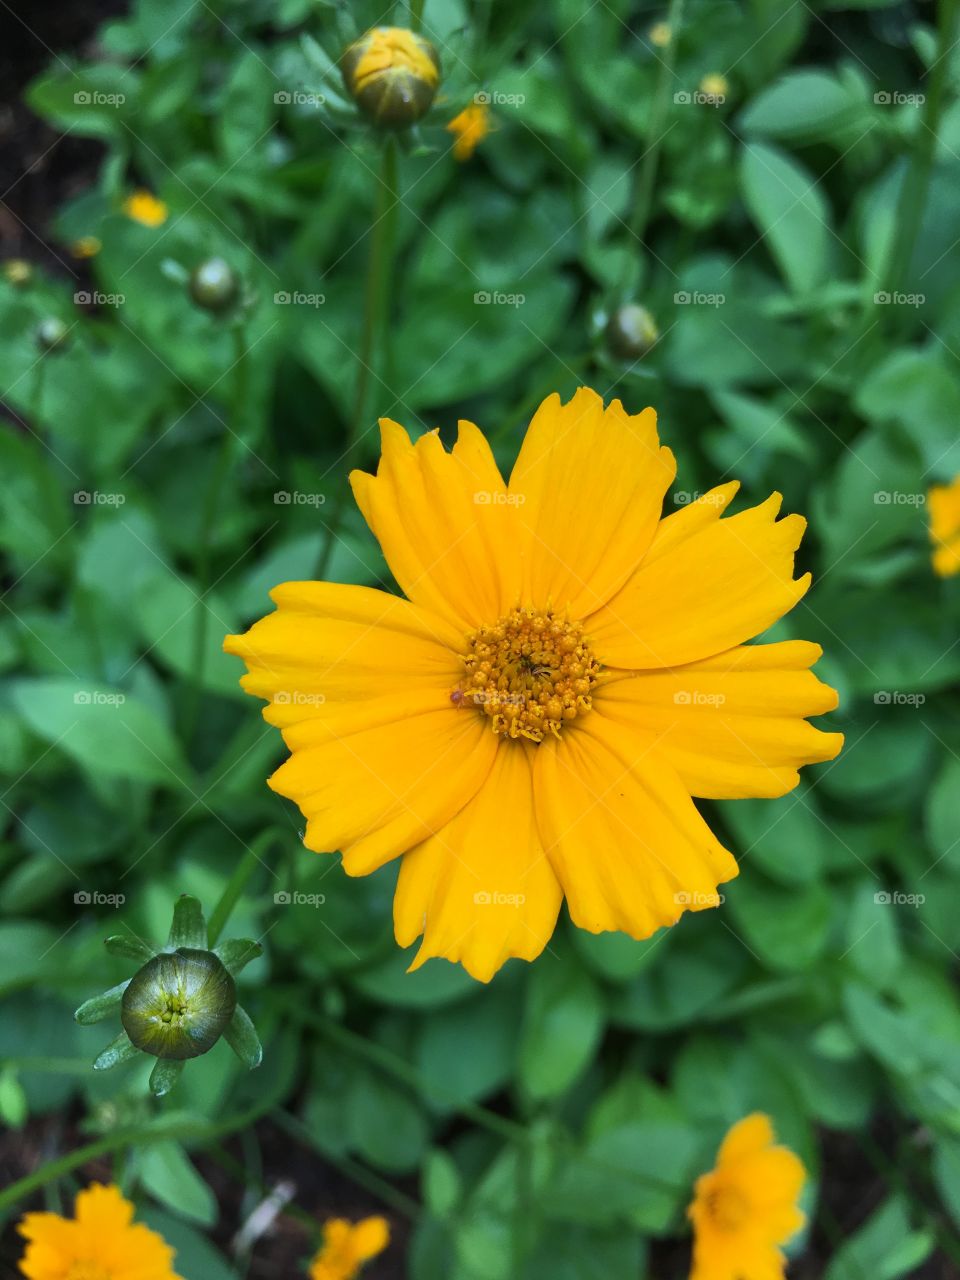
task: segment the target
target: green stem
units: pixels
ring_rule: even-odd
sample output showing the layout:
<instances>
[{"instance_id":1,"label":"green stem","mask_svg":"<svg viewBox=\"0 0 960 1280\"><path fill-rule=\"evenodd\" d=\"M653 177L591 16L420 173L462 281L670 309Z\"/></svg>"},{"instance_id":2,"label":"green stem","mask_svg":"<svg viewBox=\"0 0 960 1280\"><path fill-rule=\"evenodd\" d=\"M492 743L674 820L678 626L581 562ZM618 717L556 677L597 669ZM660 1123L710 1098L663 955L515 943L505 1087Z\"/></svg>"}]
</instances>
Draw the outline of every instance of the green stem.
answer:
<instances>
[{"instance_id":1,"label":"green stem","mask_svg":"<svg viewBox=\"0 0 960 1280\"><path fill-rule=\"evenodd\" d=\"M350 1157L319 1145L308 1127L295 1117L284 1111L278 1109L274 1114L275 1121L293 1137L314 1149L319 1149L324 1159L335 1166L346 1176L398 1212L413 1220L419 1219L422 1212L419 1203L396 1188L390 1182Z\"/></svg>"},{"instance_id":2,"label":"green stem","mask_svg":"<svg viewBox=\"0 0 960 1280\"><path fill-rule=\"evenodd\" d=\"M420 32L422 25L422 14L424 6L424 0L410 0L410 17L411 29L416 32Z\"/></svg>"},{"instance_id":3,"label":"green stem","mask_svg":"<svg viewBox=\"0 0 960 1280\"><path fill-rule=\"evenodd\" d=\"M378 194L371 233L372 239L365 293L364 316L354 407L349 427L344 462L347 473L357 465L362 447L362 439L370 381L374 362L383 363L388 297L391 281L398 189L397 143L391 135L383 141ZM323 579L328 569L346 505L348 485L338 485L325 543L318 563L317 578Z\"/></svg>"},{"instance_id":4,"label":"green stem","mask_svg":"<svg viewBox=\"0 0 960 1280\"><path fill-rule=\"evenodd\" d=\"M919 142L915 150L911 167L904 180L897 209L896 236L890 259L889 279L885 287L891 292L897 291L904 283L916 243L927 201L929 182L935 152L957 16L958 0L939 0L939 34L936 59L929 80L928 92L922 110ZM891 314L895 314L899 308L890 307Z\"/></svg>"},{"instance_id":5,"label":"green stem","mask_svg":"<svg viewBox=\"0 0 960 1280\"><path fill-rule=\"evenodd\" d=\"M648 147L641 164L631 220L629 224L632 235L639 241L643 241L649 220L658 166L663 124L666 115L670 85L675 59L675 54L683 18L685 0L670 0L666 21L671 33L669 42L663 52L651 109Z\"/></svg>"},{"instance_id":6,"label":"green stem","mask_svg":"<svg viewBox=\"0 0 960 1280\"><path fill-rule=\"evenodd\" d=\"M208 609L204 599L210 587L211 542L226 479L232 467L236 440L242 436L242 426L246 410L246 363L247 347L244 329L237 327L235 331L235 360L231 371L233 375L232 384L231 429L224 428L220 448L213 475L208 486L199 535L197 562L197 592L191 684L188 693L184 721L184 738L187 742L192 738L197 725L206 660L208 625Z\"/></svg>"},{"instance_id":7,"label":"green stem","mask_svg":"<svg viewBox=\"0 0 960 1280\"><path fill-rule=\"evenodd\" d=\"M208 947L213 948L219 939L230 915L258 866L263 866L262 852L275 840L279 841L278 833L273 829L269 829L255 839L237 866L222 891L219 899L210 915L208 923Z\"/></svg>"}]
</instances>

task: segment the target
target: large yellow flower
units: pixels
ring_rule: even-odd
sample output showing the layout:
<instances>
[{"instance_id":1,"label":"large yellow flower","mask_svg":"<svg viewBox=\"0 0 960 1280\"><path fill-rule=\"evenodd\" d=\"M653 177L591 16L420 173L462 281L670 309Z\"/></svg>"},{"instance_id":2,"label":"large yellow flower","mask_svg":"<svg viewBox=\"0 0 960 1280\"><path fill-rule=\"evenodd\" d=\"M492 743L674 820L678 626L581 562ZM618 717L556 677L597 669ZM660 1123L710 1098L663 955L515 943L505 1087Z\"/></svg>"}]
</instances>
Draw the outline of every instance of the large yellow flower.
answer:
<instances>
[{"instance_id":1,"label":"large yellow flower","mask_svg":"<svg viewBox=\"0 0 960 1280\"><path fill-rule=\"evenodd\" d=\"M49 1212L26 1213L17 1228L29 1242L19 1266L20 1272L30 1280L182 1280L173 1270L174 1251L159 1234L144 1225L132 1223L134 1209L116 1186L95 1183L78 1193L75 1203L75 1217L71 1220Z\"/></svg>"},{"instance_id":2,"label":"large yellow flower","mask_svg":"<svg viewBox=\"0 0 960 1280\"><path fill-rule=\"evenodd\" d=\"M931 541L934 545L932 561L935 572L944 577L960 573L960 474L948 485L937 485L930 488L928 496Z\"/></svg>"},{"instance_id":3,"label":"large yellow flower","mask_svg":"<svg viewBox=\"0 0 960 1280\"><path fill-rule=\"evenodd\" d=\"M395 900L395 933L402 947L424 934L413 968L434 955L461 962L475 977L487 981L509 956L535 959L552 934L563 896L575 924L593 932L618 929L642 939L683 913L717 904L716 884L737 875L736 863L706 826L690 797L780 796L797 785L799 765L835 757L843 740L803 721L836 706L836 694L808 671L821 649L801 640L753 646L744 643L779 619L806 592L810 575L793 580L793 558L806 523L796 514L777 521L780 497L721 520L738 485L729 482L661 520L661 503L675 476L675 458L659 444L653 410L634 416L583 388L564 406L555 394L543 403L531 423L507 485L479 428L465 421L450 453L434 430L412 444L402 426L384 419L378 474L352 474L355 497L407 599L359 586L290 582L272 591L278 609L224 646L247 661L244 689L269 701L263 716L281 729L292 757L269 779L273 789L297 802L307 819L305 845L316 851L342 851L347 874L363 876L403 853Z\"/></svg>"},{"instance_id":4,"label":"large yellow flower","mask_svg":"<svg viewBox=\"0 0 960 1280\"><path fill-rule=\"evenodd\" d=\"M330 1219L325 1223L322 1247L309 1266L309 1280L354 1280L366 1262L387 1248L390 1238L389 1225L384 1217L374 1216L352 1223L344 1219Z\"/></svg>"},{"instance_id":5,"label":"large yellow flower","mask_svg":"<svg viewBox=\"0 0 960 1280\"><path fill-rule=\"evenodd\" d=\"M690 1280L783 1280L785 1260L778 1246L788 1240L804 1225L805 1217L796 1204L805 1179L804 1165L787 1147L775 1146L772 1125L767 1116L756 1112L733 1125L721 1145L715 1169L697 1179L694 1199L688 1210L695 1234L693 1265Z\"/></svg>"}]
</instances>

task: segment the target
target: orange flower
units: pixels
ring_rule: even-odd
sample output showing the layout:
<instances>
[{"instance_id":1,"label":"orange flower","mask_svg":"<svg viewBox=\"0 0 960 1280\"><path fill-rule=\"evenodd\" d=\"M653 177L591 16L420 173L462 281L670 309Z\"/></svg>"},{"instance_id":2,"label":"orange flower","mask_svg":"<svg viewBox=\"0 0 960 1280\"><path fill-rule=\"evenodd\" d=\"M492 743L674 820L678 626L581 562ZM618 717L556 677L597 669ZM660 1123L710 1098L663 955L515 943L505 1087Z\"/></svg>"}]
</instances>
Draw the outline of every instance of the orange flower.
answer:
<instances>
[{"instance_id":1,"label":"orange flower","mask_svg":"<svg viewBox=\"0 0 960 1280\"><path fill-rule=\"evenodd\" d=\"M695 1243L690 1280L784 1280L785 1258L778 1247L802 1228L806 1218L796 1205L805 1179L805 1169L799 1158L786 1147L774 1145L774 1133L769 1117L756 1112L732 1126L720 1147L715 1169L699 1177L695 1185L695 1197L687 1212L694 1226Z\"/></svg>"},{"instance_id":2,"label":"orange flower","mask_svg":"<svg viewBox=\"0 0 960 1280\"><path fill-rule=\"evenodd\" d=\"M949 485L932 486L928 495L928 506L930 521L930 536L933 543L932 564L936 573L945 577L960 573L960 475Z\"/></svg>"},{"instance_id":3,"label":"orange flower","mask_svg":"<svg viewBox=\"0 0 960 1280\"><path fill-rule=\"evenodd\" d=\"M453 154L458 161L465 161L471 156L476 148L492 129L489 107L483 102L475 102L464 109L445 126L446 130L454 134Z\"/></svg>"},{"instance_id":4,"label":"orange flower","mask_svg":"<svg viewBox=\"0 0 960 1280\"><path fill-rule=\"evenodd\" d=\"M356 1223L351 1223L344 1219L330 1219L325 1223L323 1245L311 1263L309 1273L310 1280L354 1280L364 1263L386 1249L389 1243L389 1225L384 1217L369 1217Z\"/></svg>"}]
</instances>

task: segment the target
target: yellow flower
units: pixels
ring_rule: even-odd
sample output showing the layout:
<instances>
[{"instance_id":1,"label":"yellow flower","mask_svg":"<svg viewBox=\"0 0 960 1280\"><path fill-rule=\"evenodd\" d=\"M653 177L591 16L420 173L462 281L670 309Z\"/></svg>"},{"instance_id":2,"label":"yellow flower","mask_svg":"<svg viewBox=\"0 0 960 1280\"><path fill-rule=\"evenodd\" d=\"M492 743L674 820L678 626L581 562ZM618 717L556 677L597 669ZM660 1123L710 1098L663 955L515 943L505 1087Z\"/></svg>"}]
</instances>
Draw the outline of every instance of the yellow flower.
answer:
<instances>
[{"instance_id":1,"label":"yellow flower","mask_svg":"<svg viewBox=\"0 0 960 1280\"><path fill-rule=\"evenodd\" d=\"M660 48L666 47L670 42L672 38L672 30L668 23L662 21L653 25L648 32L648 38L653 45Z\"/></svg>"},{"instance_id":2,"label":"yellow flower","mask_svg":"<svg viewBox=\"0 0 960 1280\"><path fill-rule=\"evenodd\" d=\"M2 273L7 282L18 287L27 283L32 279L33 269L30 263L22 259L9 259L2 264Z\"/></svg>"},{"instance_id":3,"label":"yellow flower","mask_svg":"<svg viewBox=\"0 0 960 1280\"><path fill-rule=\"evenodd\" d=\"M793 559L806 524L798 514L776 521L781 496L721 520L738 486L728 482L660 520L662 502L676 475L673 454L659 443L654 410L633 416L584 387L565 406L554 393L535 412L508 483L504 483L484 435L467 421L450 453L433 430L412 444L401 425L382 419L382 458L376 475L352 473L354 495L407 599L365 587L315 582L289 582L271 592L278 609L224 646L247 661L244 690L269 701L263 716L281 729L292 755L270 779L270 787L298 803L307 820L304 842L312 851L342 851L346 873L363 876L403 853L394 906L396 940L405 947L424 934L413 969L434 955L457 961L484 982L512 955L534 960L550 939L564 894L574 923L592 932L621 929L639 940L691 910L717 905L716 885L737 875L736 863L708 829L690 797L779 797L797 785L800 765L835 757L843 740L803 721L836 707L836 694L808 671L822 651L806 641L747 645L801 599L811 578L793 579Z\"/></svg>"},{"instance_id":4,"label":"yellow flower","mask_svg":"<svg viewBox=\"0 0 960 1280\"><path fill-rule=\"evenodd\" d=\"M465 161L470 157L479 143L488 135L492 128L489 108L484 102L478 102L468 106L444 126L447 130L455 135L453 154L458 161Z\"/></svg>"},{"instance_id":5,"label":"yellow flower","mask_svg":"<svg viewBox=\"0 0 960 1280\"><path fill-rule=\"evenodd\" d=\"M153 228L160 226L166 221L168 214L167 205L147 190L139 189L132 194L123 202L122 211L130 218L145 226Z\"/></svg>"},{"instance_id":6,"label":"yellow flower","mask_svg":"<svg viewBox=\"0 0 960 1280\"><path fill-rule=\"evenodd\" d=\"M756 1112L732 1126L720 1148L715 1169L697 1179L694 1199L687 1212L694 1226L694 1254L690 1280L783 1280L785 1259L779 1248L804 1225L805 1217L796 1205L805 1179L805 1169L800 1159L786 1147L774 1145L774 1133L768 1116Z\"/></svg>"},{"instance_id":7,"label":"yellow flower","mask_svg":"<svg viewBox=\"0 0 960 1280\"><path fill-rule=\"evenodd\" d=\"M729 85L726 77L718 73L707 73L702 79L699 87L703 94L720 99L724 99L728 93Z\"/></svg>"},{"instance_id":8,"label":"yellow flower","mask_svg":"<svg viewBox=\"0 0 960 1280\"><path fill-rule=\"evenodd\" d=\"M439 84L440 62L434 46L419 35L405 28L375 27L346 48L340 60L341 71L346 88L366 115L379 124L391 127L405 126L416 122L429 110Z\"/></svg>"},{"instance_id":9,"label":"yellow flower","mask_svg":"<svg viewBox=\"0 0 960 1280\"><path fill-rule=\"evenodd\" d=\"M159 1234L144 1225L132 1223L133 1205L124 1198L117 1186L94 1183L76 1195L74 1219L47 1212L26 1213L17 1229L29 1242L19 1266L21 1274L31 1280L182 1280L172 1269L174 1251Z\"/></svg>"},{"instance_id":10,"label":"yellow flower","mask_svg":"<svg viewBox=\"0 0 960 1280\"><path fill-rule=\"evenodd\" d=\"M332 1219L325 1222L323 1246L311 1263L309 1274L310 1280L354 1280L364 1263L387 1248L389 1241L389 1225L383 1217L370 1217L353 1224L343 1219Z\"/></svg>"},{"instance_id":11,"label":"yellow flower","mask_svg":"<svg viewBox=\"0 0 960 1280\"><path fill-rule=\"evenodd\" d=\"M930 537L935 546L932 557L933 569L941 576L951 576L960 572L960 474L951 484L932 486L928 494L928 507L930 515Z\"/></svg>"},{"instance_id":12,"label":"yellow flower","mask_svg":"<svg viewBox=\"0 0 960 1280\"><path fill-rule=\"evenodd\" d=\"M97 255L102 250L102 242L98 237L91 235L78 238L70 246L72 256L76 259L88 259Z\"/></svg>"}]
</instances>

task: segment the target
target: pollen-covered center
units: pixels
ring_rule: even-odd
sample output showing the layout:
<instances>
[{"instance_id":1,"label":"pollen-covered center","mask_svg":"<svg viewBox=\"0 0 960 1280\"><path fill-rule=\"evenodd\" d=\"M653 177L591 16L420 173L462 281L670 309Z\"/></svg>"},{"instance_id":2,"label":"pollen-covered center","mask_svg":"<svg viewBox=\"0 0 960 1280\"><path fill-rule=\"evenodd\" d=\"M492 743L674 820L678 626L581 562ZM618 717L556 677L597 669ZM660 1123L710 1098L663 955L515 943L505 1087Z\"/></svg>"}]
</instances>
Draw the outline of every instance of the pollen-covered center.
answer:
<instances>
[{"instance_id":1,"label":"pollen-covered center","mask_svg":"<svg viewBox=\"0 0 960 1280\"><path fill-rule=\"evenodd\" d=\"M716 1228L721 1231L738 1231L750 1216L750 1206L743 1194L734 1187L726 1185L718 1185L711 1188L707 1193L705 1200L707 1211Z\"/></svg>"},{"instance_id":2,"label":"pollen-covered center","mask_svg":"<svg viewBox=\"0 0 960 1280\"><path fill-rule=\"evenodd\" d=\"M454 691L453 701L476 705L491 719L493 732L516 739L521 737L540 743L549 732L559 738L563 724L591 710L591 693L601 670L579 623L569 621L547 610L516 609L491 626L484 626L468 637L469 650L462 657L467 676L462 690Z\"/></svg>"}]
</instances>

